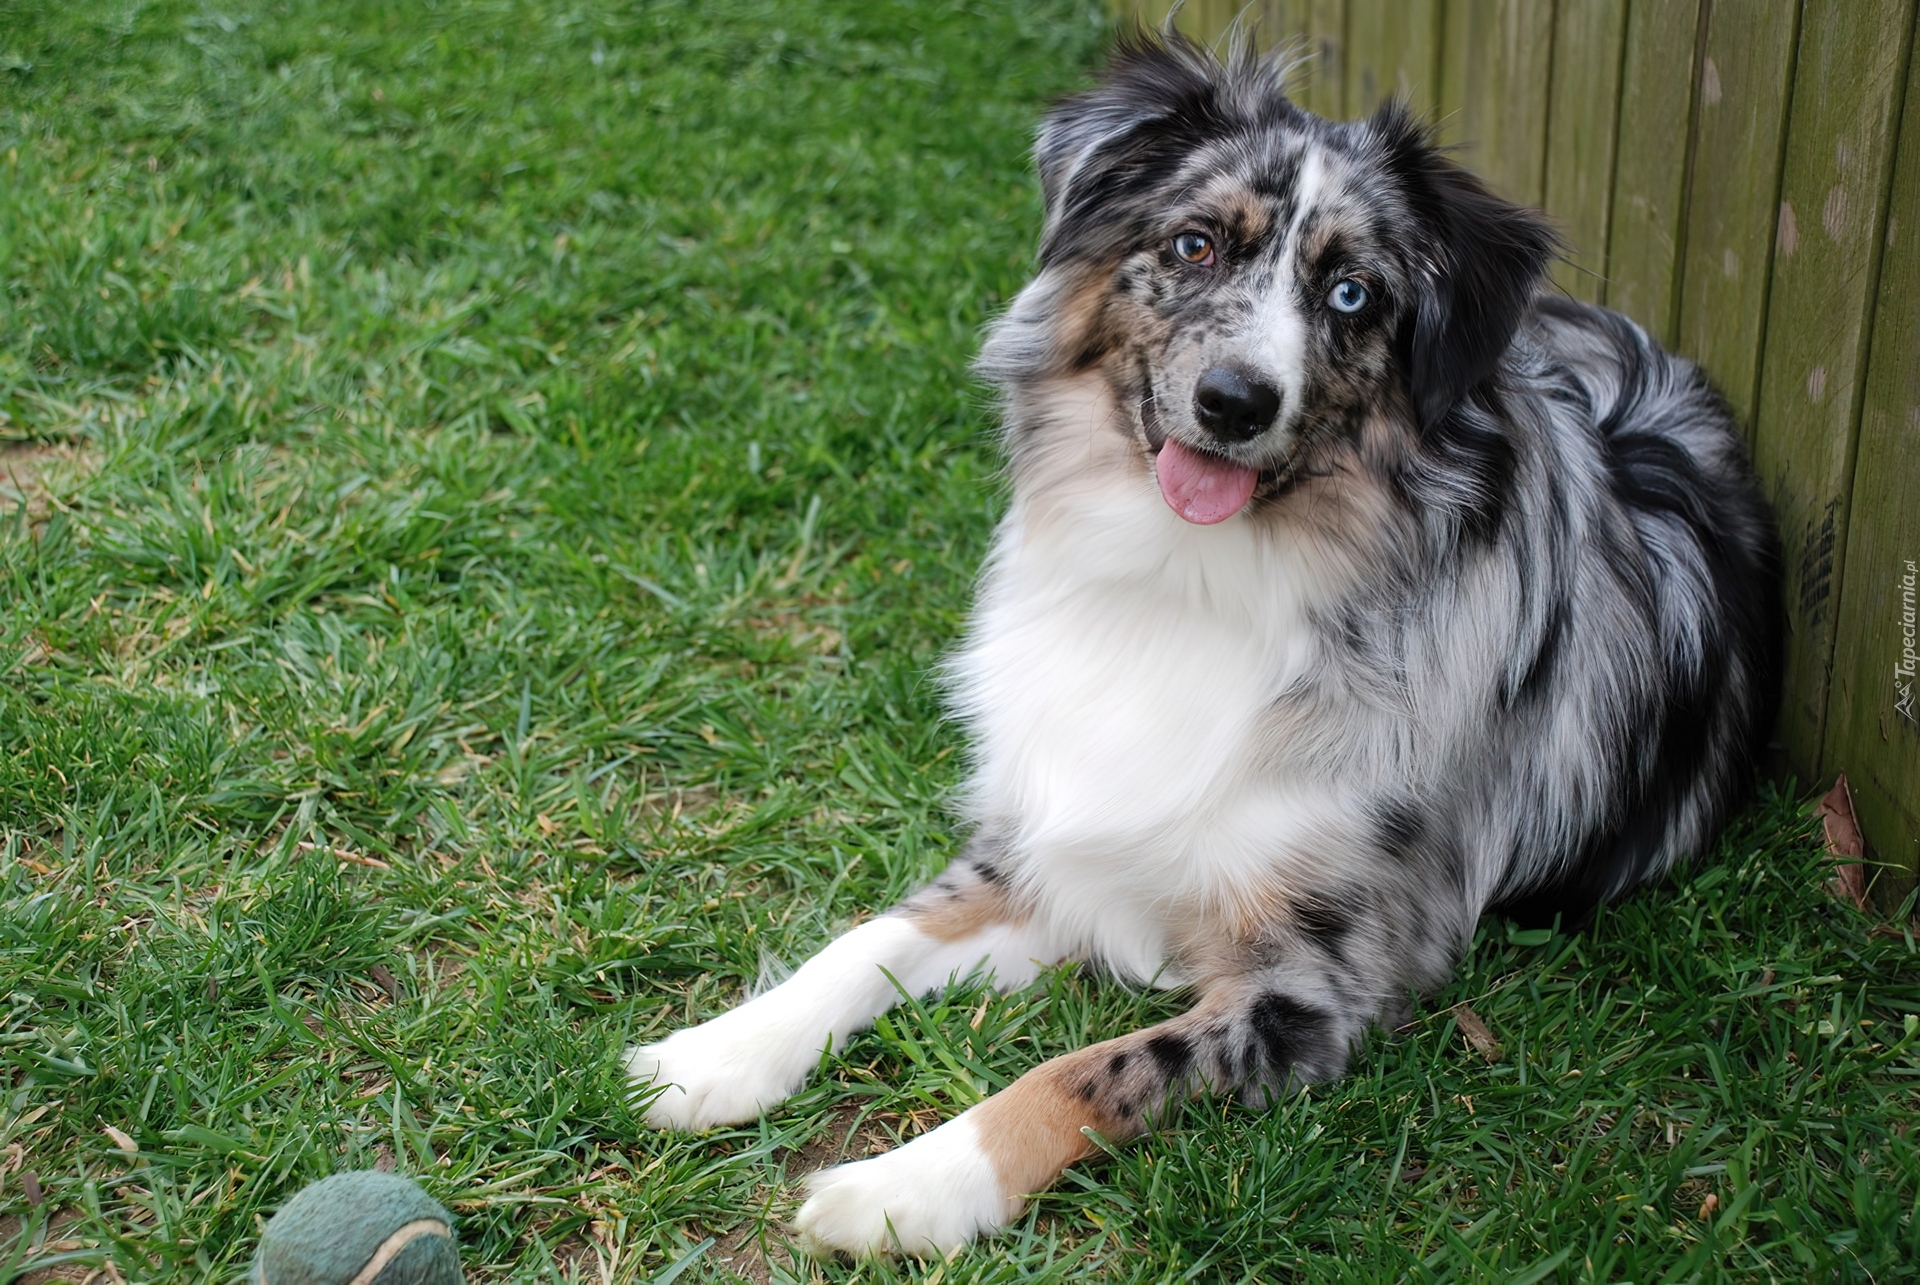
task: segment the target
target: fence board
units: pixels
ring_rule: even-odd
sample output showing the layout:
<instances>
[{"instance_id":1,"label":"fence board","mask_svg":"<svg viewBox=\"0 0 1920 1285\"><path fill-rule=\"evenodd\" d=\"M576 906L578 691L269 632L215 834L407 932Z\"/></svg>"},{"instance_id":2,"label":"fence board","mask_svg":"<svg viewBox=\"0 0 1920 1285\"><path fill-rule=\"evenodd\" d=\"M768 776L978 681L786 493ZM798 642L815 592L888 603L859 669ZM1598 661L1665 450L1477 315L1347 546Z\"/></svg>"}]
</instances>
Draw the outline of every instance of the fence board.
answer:
<instances>
[{"instance_id":1,"label":"fence board","mask_svg":"<svg viewBox=\"0 0 1920 1285\"><path fill-rule=\"evenodd\" d=\"M1838 595L1846 559L1857 422L1895 134L1906 73L1910 12L1906 5L1809 0L1805 6L1781 185L1754 439L1756 465L1775 502L1787 556L1785 591L1790 625L1787 693L1781 727L1790 763L1810 779L1819 776Z\"/></svg>"},{"instance_id":2,"label":"fence board","mask_svg":"<svg viewBox=\"0 0 1920 1285\"><path fill-rule=\"evenodd\" d=\"M1567 242L1567 261L1555 265L1554 280L1571 295L1590 302L1603 302L1614 175L1627 0L1561 0L1555 22L1543 203Z\"/></svg>"},{"instance_id":3,"label":"fence board","mask_svg":"<svg viewBox=\"0 0 1920 1285\"><path fill-rule=\"evenodd\" d=\"M1464 158L1502 194L1538 206L1543 196L1546 134L1555 4L1550 0L1454 0L1445 7L1441 98L1451 137L1465 145Z\"/></svg>"},{"instance_id":4,"label":"fence board","mask_svg":"<svg viewBox=\"0 0 1920 1285\"><path fill-rule=\"evenodd\" d=\"M1439 0L1349 0L1347 28L1347 68L1344 114L1350 117L1368 114L1391 96L1404 99L1424 118L1432 118L1438 107L1442 5Z\"/></svg>"},{"instance_id":5,"label":"fence board","mask_svg":"<svg viewBox=\"0 0 1920 1285\"><path fill-rule=\"evenodd\" d=\"M1695 136L1683 255L1678 346L1708 370L1749 432L1753 421L1777 206L1781 151L1791 89L1799 4L1768 0L1713 4L1697 90Z\"/></svg>"},{"instance_id":6,"label":"fence board","mask_svg":"<svg viewBox=\"0 0 1920 1285\"><path fill-rule=\"evenodd\" d=\"M1844 585L1841 591L1824 761L1849 775L1861 821L1880 858L1898 864L1907 876L1891 880L1881 903L1895 905L1920 867L1920 692L1914 673L1917 567L1920 557L1920 409L1920 57L1910 54L1863 399Z\"/></svg>"},{"instance_id":7,"label":"fence board","mask_svg":"<svg viewBox=\"0 0 1920 1285\"><path fill-rule=\"evenodd\" d=\"M1177 28L1191 38L1210 47L1218 47L1221 38L1239 11L1241 6L1229 0L1187 0L1175 17ZM1162 20L1168 9L1167 4L1146 4L1138 7L1148 21L1156 23Z\"/></svg>"},{"instance_id":8,"label":"fence board","mask_svg":"<svg viewBox=\"0 0 1920 1285\"><path fill-rule=\"evenodd\" d=\"M1667 0L1663 4L1640 1L1629 8L1621 82L1618 145L1604 302L1636 320L1665 343L1674 343L1677 314L1680 245L1683 238L1688 149L1694 112L1696 42L1699 36L1700 0Z\"/></svg>"},{"instance_id":9,"label":"fence board","mask_svg":"<svg viewBox=\"0 0 1920 1285\"><path fill-rule=\"evenodd\" d=\"M1261 45L1270 48L1297 42L1309 60L1295 72L1288 92L1300 105L1323 116L1338 118L1343 114L1346 10L1345 0L1271 0L1262 11Z\"/></svg>"}]
</instances>

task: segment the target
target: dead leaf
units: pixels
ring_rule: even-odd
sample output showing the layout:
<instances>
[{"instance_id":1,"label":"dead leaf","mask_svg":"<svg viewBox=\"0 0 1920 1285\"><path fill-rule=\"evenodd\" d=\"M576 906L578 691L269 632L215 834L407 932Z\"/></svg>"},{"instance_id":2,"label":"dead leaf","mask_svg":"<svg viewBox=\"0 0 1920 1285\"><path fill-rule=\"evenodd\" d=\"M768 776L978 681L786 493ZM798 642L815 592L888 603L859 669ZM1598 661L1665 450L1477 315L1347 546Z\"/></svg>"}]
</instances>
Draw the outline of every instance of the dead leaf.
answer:
<instances>
[{"instance_id":1,"label":"dead leaf","mask_svg":"<svg viewBox=\"0 0 1920 1285\"><path fill-rule=\"evenodd\" d=\"M1828 889L1836 898L1849 901L1863 914L1869 913L1864 840L1858 825L1846 776L1839 773L1834 785L1821 802L1818 812L1822 819L1826 847L1834 862L1834 875Z\"/></svg>"},{"instance_id":2,"label":"dead leaf","mask_svg":"<svg viewBox=\"0 0 1920 1285\"><path fill-rule=\"evenodd\" d=\"M383 964L375 964L369 971L369 978L386 992L392 1002L398 1004L402 998L402 988L393 973Z\"/></svg>"},{"instance_id":3,"label":"dead leaf","mask_svg":"<svg viewBox=\"0 0 1920 1285\"><path fill-rule=\"evenodd\" d=\"M105 1125L102 1130L114 1143L118 1149L130 1153L137 1153L139 1149L137 1142L128 1134L111 1125Z\"/></svg>"},{"instance_id":4,"label":"dead leaf","mask_svg":"<svg viewBox=\"0 0 1920 1285\"><path fill-rule=\"evenodd\" d=\"M1465 1002L1454 1006L1451 1011L1458 1027L1471 1046L1489 1062L1498 1061L1502 1054L1502 1046L1481 1018Z\"/></svg>"}]
</instances>

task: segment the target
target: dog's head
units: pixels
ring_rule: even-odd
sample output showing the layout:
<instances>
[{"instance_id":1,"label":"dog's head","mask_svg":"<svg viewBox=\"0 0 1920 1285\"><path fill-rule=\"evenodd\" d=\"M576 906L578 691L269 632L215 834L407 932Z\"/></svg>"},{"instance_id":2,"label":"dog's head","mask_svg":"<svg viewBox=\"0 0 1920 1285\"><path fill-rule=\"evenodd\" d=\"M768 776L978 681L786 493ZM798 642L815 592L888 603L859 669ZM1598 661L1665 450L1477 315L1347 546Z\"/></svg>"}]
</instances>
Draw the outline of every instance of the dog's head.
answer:
<instances>
[{"instance_id":1,"label":"dog's head","mask_svg":"<svg viewBox=\"0 0 1920 1285\"><path fill-rule=\"evenodd\" d=\"M1040 276L996 332L981 365L989 377L1014 386L1098 367L1122 394L1139 450L1151 457L1166 502L1192 523L1222 522L1260 493L1277 494L1365 421L1392 417L1417 441L1492 373L1524 316L1556 242L1538 215L1499 198L1435 147L1429 131L1395 104L1362 121L1335 124L1297 108L1284 94L1285 64L1240 54L1225 64L1177 35L1125 41L1099 87L1058 104L1041 129L1036 152L1046 208Z\"/></svg>"}]
</instances>

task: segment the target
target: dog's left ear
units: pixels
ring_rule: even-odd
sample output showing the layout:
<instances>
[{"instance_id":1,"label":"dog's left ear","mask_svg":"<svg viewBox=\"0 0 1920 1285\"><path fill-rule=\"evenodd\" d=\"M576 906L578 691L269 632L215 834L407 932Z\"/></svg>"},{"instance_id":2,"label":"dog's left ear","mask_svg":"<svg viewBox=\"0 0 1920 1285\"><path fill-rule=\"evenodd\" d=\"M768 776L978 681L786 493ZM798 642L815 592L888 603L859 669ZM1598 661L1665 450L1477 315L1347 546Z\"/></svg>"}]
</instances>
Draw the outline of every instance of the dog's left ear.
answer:
<instances>
[{"instance_id":1,"label":"dog's left ear","mask_svg":"<svg viewBox=\"0 0 1920 1285\"><path fill-rule=\"evenodd\" d=\"M1371 123L1422 227L1421 262L1415 266L1416 292L1400 338L1414 409L1423 430L1440 421L1464 395L1491 375L1509 345L1560 242L1541 214L1493 194L1479 178L1448 158L1434 143L1430 132L1396 102L1380 110Z\"/></svg>"}]
</instances>

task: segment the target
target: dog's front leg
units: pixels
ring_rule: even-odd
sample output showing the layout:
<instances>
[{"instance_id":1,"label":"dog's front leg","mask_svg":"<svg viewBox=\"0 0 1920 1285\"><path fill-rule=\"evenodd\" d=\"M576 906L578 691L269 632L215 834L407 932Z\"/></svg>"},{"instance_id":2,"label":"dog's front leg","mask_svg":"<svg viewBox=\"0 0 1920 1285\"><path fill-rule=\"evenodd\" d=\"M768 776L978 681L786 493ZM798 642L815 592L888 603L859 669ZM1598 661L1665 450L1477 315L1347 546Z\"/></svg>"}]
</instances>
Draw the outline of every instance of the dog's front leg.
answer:
<instances>
[{"instance_id":1,"label":"dog's front leg","mask_svg":"<svg viewBox=\"0 0 1920 1285\"><path fill-rule=\"evenodd\" d=\"M797 1091L826 1048L869 1024L898 1000L900 991L920 995L977 969L991 973L1003 989L1024 984L1061 955L1007 894L1002 880L988 861L969 856L956 861L938 879L888 914L861 924L830 943L781 984L717 1018L630 1052L627 1070L638 1087L666 1086L646 1109L645 1121L654 1128L694 1130L750 1120Z\"/></svg>"},{"instance_id":2,"label":"dog's front leg","mask_svg":"<svg viewBox=\"0 0 1920 1285\"><path fill-rule=\"evenodd\" d=\"M817 1173L797 1218L798 1229L814 1249L859 1254L896 1251L921 1255L942 1253L1010 1222L1022 1210L1027 1195L1050 1187L1066 1167L1094 1151L1087 1129L1115 1142L1137 1136L1160 1109L1204 1088L1235 1091L1254 1102L1343 1072L1350 1046L1364 1032L1365 1018L1301 997L1321 988L1292 986L1269 974L1233 978L1209 987L1198 1006L1176 1019L1050 1060L990 1098L893 1152Z\"/></svg>"}]
</instances>

